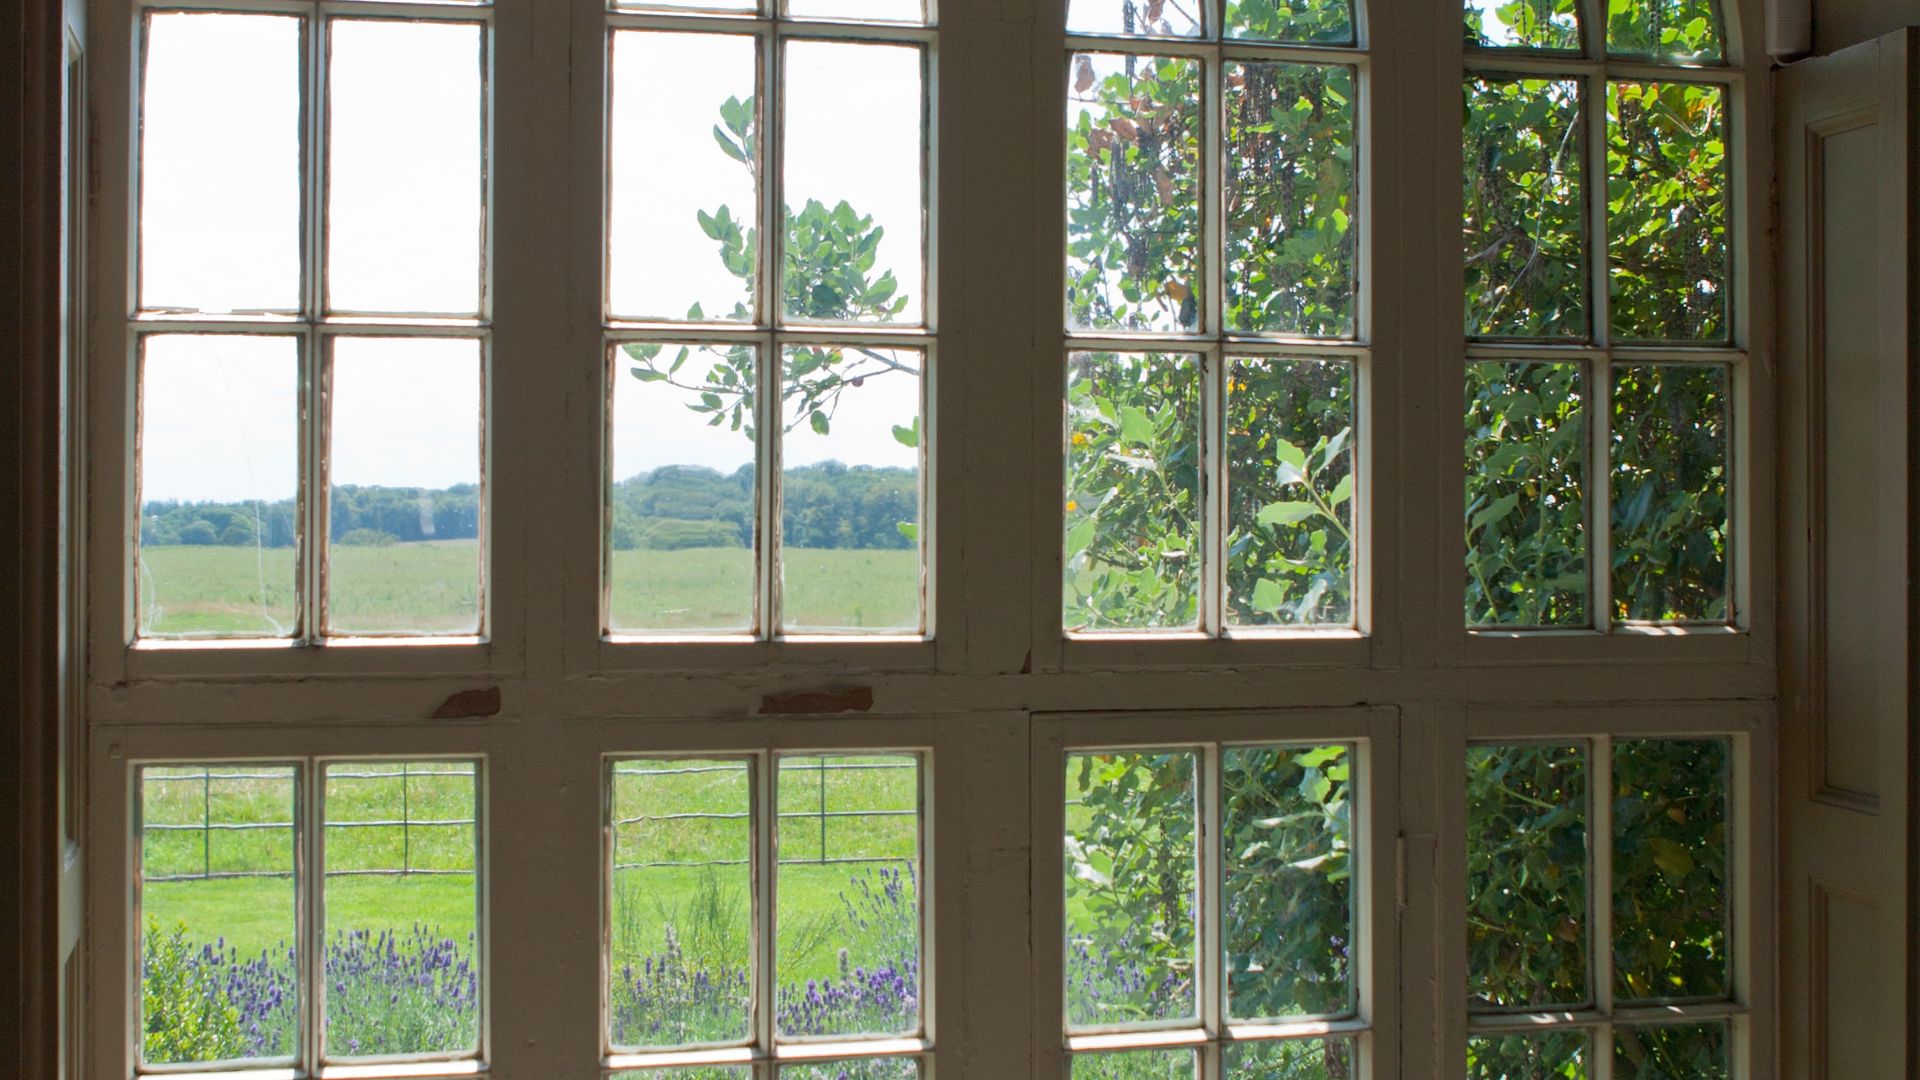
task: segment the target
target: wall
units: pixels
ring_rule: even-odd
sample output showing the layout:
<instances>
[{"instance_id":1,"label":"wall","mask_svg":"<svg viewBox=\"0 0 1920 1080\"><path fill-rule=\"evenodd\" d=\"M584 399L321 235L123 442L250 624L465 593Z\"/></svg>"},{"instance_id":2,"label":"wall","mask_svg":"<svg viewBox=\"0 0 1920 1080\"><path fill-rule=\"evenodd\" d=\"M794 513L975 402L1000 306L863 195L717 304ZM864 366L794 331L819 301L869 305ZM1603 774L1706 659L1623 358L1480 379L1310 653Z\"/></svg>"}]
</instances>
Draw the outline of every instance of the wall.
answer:
<instances>
[{"instance_id":1,"label":"wall","mask_svg":"<svg viewBox=\"0 0 1920 1080\"><path fill-rule=\"evenodd\" d=\"M1873 38L1902 26L1920 24L1920 0L1813 0L1813 24L1816 53L1823 54Z\"/></svg>"}]
</instances>

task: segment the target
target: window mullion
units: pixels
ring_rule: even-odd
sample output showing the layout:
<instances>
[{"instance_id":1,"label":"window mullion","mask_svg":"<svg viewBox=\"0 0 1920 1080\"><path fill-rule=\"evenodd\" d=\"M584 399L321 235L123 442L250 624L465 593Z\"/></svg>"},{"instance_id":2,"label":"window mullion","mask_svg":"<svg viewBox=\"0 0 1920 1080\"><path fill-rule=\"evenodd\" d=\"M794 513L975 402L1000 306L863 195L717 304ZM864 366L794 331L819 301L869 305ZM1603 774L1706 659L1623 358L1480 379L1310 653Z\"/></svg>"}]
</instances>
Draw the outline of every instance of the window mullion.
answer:
<instances>
[{"instance_id":1,"label":"window mullion","mask_svg":"<svg viewBox=\"0 0 1920 1080\"><path fill-rule=\"evenodd\" d=\"M1200 822L1198 833L1199 891L1196 975L1200 1021L1209 1041L1203 1056L1203 1080L1218 1080L1220 1075L1219 1042L1225 1027L1225 975L1222 931L1224 879L1222 833L1224 791L1221 746L1211 742L1202 749L1198 790Z\"/></svg>"},{"instance_id":2,"label":"window mullion","mask_svg":"<svg viewBox=\"0 0 1920 1080\"><path fill-rule=\"evenodd\" d=\"M1607 634L1612 626L1611 529L1612 477L1609 467L1612 408L1611 364L1604 356L1586 361L1588 385L1587 468L1588 567L1590 578L1590 597L1589 612L1594 629Z\"/></svg>"},{"instance_id":3,"label":"window mullion","mask_svg":"<svg viewBox=\"0 0 1920 1080\"><path fill-rule=\"evenodd\" d=\"M1593 1058L1589 1070L1590 1080L1612 1080L1612 1018L1614 1007L1613 913L1612 802L1614 790L1612 736L1600 733L1590 741L1588 826L1589 878L1591 893L1588 919L1591 937L1589 969L1595 1010L1605 1021L1593 1029Z\"/></svg>"},{"instance_id":4,"label":"window mullion","mask_svg":"<svg viewBox=\"0 0 1920 1080\"><path fill-rule=\"evenodd\" d=\"M324 810L319 765L310 758L297 765L296 818L297 822L295 872L297 876L296 906L297 933L301 943L298 960L302 982L299 1023L300 1041L299 1059L307 1075L318 1074L325 1050L323 1025L325 981L324 950L324 869L325 861Z\"/></svg>"},{"instance_id":5,"label":"window mullion","mask_svg":"<svg viewBox=\"0 0 1920 1080\"><path fill-rule=\"evenodd\" d=\"M750 819L753 904L753 945L751 962L754 968L751 1011L757 1057L764 1059L755 1074L761 1080L771 1080L772 1066L763 1062L772 1058L777 1040L775 926L778 808L776 784L777 759L769 754L758 754L749 760L754 773Z\"/></svg>"}]
</instances>

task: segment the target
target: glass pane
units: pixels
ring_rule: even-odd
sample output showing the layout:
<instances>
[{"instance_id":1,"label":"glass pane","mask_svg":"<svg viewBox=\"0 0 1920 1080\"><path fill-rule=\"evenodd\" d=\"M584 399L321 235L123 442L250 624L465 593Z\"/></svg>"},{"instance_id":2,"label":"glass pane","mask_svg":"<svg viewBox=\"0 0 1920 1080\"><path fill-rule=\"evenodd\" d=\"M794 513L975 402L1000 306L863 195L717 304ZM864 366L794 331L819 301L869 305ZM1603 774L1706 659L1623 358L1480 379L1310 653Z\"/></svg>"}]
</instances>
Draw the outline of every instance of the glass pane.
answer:
<instances>
[{"instance_id":1,"label":"glass pane","mask_svg":"<svg viewBox=\"0 0 1920 1080\"><path fill-rule=\"evenodd\" d=\"M866 1058L824 1062L813 1062L782 1066L777 1073L780 1080L915 1080L919 1075L919 1066L915 1058Z\"/></svg>"},{"instance_id":2,"label":"glass pane","mask_svg":"<svg viewBox=\"0 0 1920 1080\"><path fill-rule=\"evenodd\" d=\"M1225 1074L1228 1080L1352 1080L1358 1076L1352 1042L1338 1039L1289 1039L1228 1044L1224 1052Z\"/></svg>"},{"instance_id":3,"label":"glass pane","mask_svg":"<svg viewBox=\"0 0 1920 1080\"><path fill-rule=\"evenodd\" d=\"M654 0L610 0L609 6L615 10L632 11L647 11L654 10L683 13L690 12L749 13L757 11L760 5L754 0Z\"/></svg>"},{"instance_id":4,"label":"glass pane","mask_svg":"<svg viewBox=\"0 0 1920 1080\"><path fill-rule=\"evenodd\" d=\"M1591 1000L1587 951L1588 788L1585 744L1472 746L1466 752L1467 864L1467 931L1470 1007L1477 1010L1583 1005Z\"/></svg>"},{"instance_id":5,"label":"glass pane","mask_svg":"<svg viewBox=\"0 0 1920 1080\"><path fill-rule=\"evenodd\" d=\"M1578 0L1464 0L1466 42L1472 47L1506 47L1575 52L1581 49Z\"/></svg>"},{"instance_id":6,"label":"glass pane","mask_svg":"<svg viewBox=\"0 0 1920 1080\"><path fill-rule=\"evenodd\" d=\"M151 335L142 339L139 430L140 538L135 586L140 637L290 636L296 630L296 565L300 395L298 349L294 338L223 335Z\"/></svg>"},{"instance_id":7,"label":"glass pane","mask_svg":"<svg viewBox=\"0 0 1920 1080\"><path fill-rule=\"evenodd\" d=\"M1610 0L1607 33L1607 50L1614 55L1629 55L1665 61L1685 60L1720 61L1723 55L1719 14L1713 0Z\"/></svg>"},{"instance_id":8,"label":"glass pane","mask_svg":"<svg viewBox=\"0 0 1920 1080\"><path fill-rule=\"evenodd\" d=\"M1354 414L1352 365L1342 361L1248 358L1230 358L1227 406L1228 497L1227 580L1229 625L1351 625L1353 616Z\"/></svg>"},{"instance_id":9,"label":"glass pane","mask_svg":"<svg viewBox=\"0 0 1920 1080\"><path fill-rule=\"evenodd\" d=\"M787 0L787 12L790 17L869 22L911 23L916 24L924 22L924 0Z\"/></svg>"},{"instance_id":10,"label":"glass pane","mask_svg":"<svg viewBox=\"0 0 1920 1080\"><path fill-rule=\"evenodd\" d=\"M1202 34L1201 18L1202 4L1189 0L1068 0L1067 29L1069 33L1117 35L1146 35L1176 37L1194 37Z\"/></svg>"},{"instance_id":11,"label":"glass pane","mask_svg":"<svg viewBox=\"0 0 1920 1080\"><path fill-rule=\"evenodd\" d=\"M1196 1076L1196 1055L1191 1049L1157 1049L1127 1052L1074 1054L1071 1058L1071 1080L1193 1080Z\"/></svg>"},{"instance_id":12,"label":"glass pane","mask_svg":"<svg viewBox=\"0 0 1920 1080\"><path fill-rule=\"evenodd\" d=\"M333 341L330 381L329 538L327 573L327 631L340 634L472 634L480 630L483 498L480 482L483 403L480 342L470 339L340 337Z\"/></svg>"},{"instance_id":13,"label":"glass pane","mask_svg":"<svg viewBox=\"0 0 1920 1080\"><path fill-rule=\"evenodd\" d=\"M296 311L300 309L301 201L301 19L286 16L168 12L147 17L145 74L140 111L140 306L145 309L183 309L207 312Z\"/></svg>"},{"instance_id":14,"label":"glass pane","mask_svg":"<svg viewBox=\"0 0 1920 1080\"><path fill-rule=\"evenodd\" d=\"M1467 334L1481 337L1584 338L1589 335L1586 204L1582 173L1585 124L1578 83L1568 80L1479 78L1465 83L1464 205L1465 317Z\"/></svg>"},{"instance_id":15,"label":"glass pane","mask_svg":"<svg viewBox=\"0 0 1920 1080\"><path fill-rule=\"evenodd\" d=\"M1615 335L1623 339L1657 341L1726 341L1729 262L1725 88L1713 85L1611 82L1608 89L1608 218L1611 321Z\"/></svg>"},{"instance_id":16,"label":"glass pane","mask_svg":"<svg viewBox=\"0 0 1920 1080\"><path fill-rule=\"evenodd\" d=\"M653 1047L734 1041L750 1036L752 896L752 775L746 760L632 759L615 762L611 770L612 859L608 965L610 1040L617 1047Z\"/></svg>"},{"instance_id":17,"label":"glass pane","mask_svg":"<svg viewBox=\"0 0 1920 1080\"><path fill-rule=\"evenodd\" d=\"M758 174L757 49L752 36L620 31L612 33L610 80L607 288L609 314L624 318L752 321L757 267Z\"/></svg>"},{"instance_id":18,"label":"glass pane","mask_svg":"<svg viewBox=\"0 0 1920 1080\"><path fill-rule=\"evenodd\" d=\"M1087 353L1069 357L1067 474L1065 479L1064 626L1070 630L1193 628L1197 620L1200 549L1200 358L1195 355Z\"/></svg>"},{"instance_id":19,"label":"glass pane","mask_svg":"<svg viewBox=\"0 0 1920 1080\"><path fill-rule=\"evenodd\" d=\"M330 22L328 127L327 306L334 311L472 315L479 314L483 209L482 28L476 23L343 20Z\"/></svg>"},{"instance_id":20,"label":"glass pane","mask_svg":"<svg viewBox=\"0 0 1920 1080\"><path fill-rule=\"evenodd\" d=\"M782 628L789 633L867 631L917 632L921 626L922 567L920 534L920 383L925 353L853 346L785 349L783 397L786 420L781 451L781 534Z\"/></svg>"},{"instance_id":21,"label":"glass pane","mask_svg":"<svg viewBox=\"0 0 1920 1080\"><path fill-rule=\"evenodd\" d=\"M1730 1033L1725 1023L1623 1026L1614 1030L1614 1077L1619 1080L1727 1080L1732 1076L1729 1053Z\"/></svg>"},{"instance_id":22,"label":"glass pane","mask_svg":"<svg viewBox=\"0 0 1920 1080\"><path fill-rule=\"evenodd\" d=\"M1229 329L1308 336L1349 337L1355 332L1356 244L1358 230L1357 143L1355 136L1356 78L1348 67L1269 63L1228 63L1225 72L1225 319Z\"/></svg>"},{"instance_id":23,"label":"glass pane","mask_svg":"<svg viewBox=\"0 0 1920 1080\"><path fill-rule=\"evenodd\" d=\"M1727 369L1717 365L1621 365L1613 367L1612 490L1613 600L1615 620L1720 621L1727 619L1729 497L1728 492Z\"/></svg>"},{"instance_id":24,"label":"glass pane","mask_svg":"<svg viewBox=\"0 0 1920 1080\"><path fill-rule=\"evenodd\" d=\"M608 1074L611 1080L752 1080L752 1070L750 1066L712 1065L682 1068L665 1068L623 1071Z\"/></svg>"},{"instance_id":25,"label":"glass pane","mask_svg":"<svg viewBox=\"0 0 1920 1080\"><path fill-rule=\"evenodd\" d=\"M919 762L911 755L843 755L839 756L784 756L778 759L777 800L776 1027L781 1034L850 1036L915 1034L920 1030ZM864 1075L890 1078L898 1070Z\"/></svg>"},{"instance_id":26,"label":"glass pane","mask_svg":"<svg viewBox=\"0 0 1920 1080\"><path fill-rule=\"evenodd\" d=\"M1230 1019L1256 1019L1349 1013L1356 1003L1352 980L1353 918L1352 752L1346 745L1310 747L1227 748L1222 752L1223 816L1223 939ZM1249 1057L1278 1066L1285 1054Z\"/></svg>"},{"instance_id":27,"label":"glass pane","mask_svg":"<svg viewBox=\"0 0 1920 1080\"><path fill-rule=\"evenodd\" d=\"M454 1053L477 1049L480 1016L480 953L477 935L477 885L476 765L475 761L331 763L325 769L325 1053L331 1057L365 1057L431 1052Z\"/></svg>"},{"instance_id":28,"label":"glass pane","mask_svg":"<svg viewBox=\"0 0 1920 1080\"><path fill-rule=\"evenodd\" d=\"M1200 64L1196 59L1090 53L1074 55L1067 104L1067 321L1070 328L1189 332L1199 327L1200 283L1199 230Z\"/></svg>"},{"instance_id":29,"label":"glass pane","mask_svg":"<svg viewBox=\"0 0 1920 1080\"><path fill-rule=\"evenodd\" d=\"M1064 848L1066 952L1065 991L1067 1016L1070 1027L1108 1026L1194 1017L1197 950L1197 755L1190 751L1127 751L1072 754L1066 760L1066 830Z\"/></svg>"},{"instance_id":30,"label":"glass pane","mask_svg":"<svg viewBox=\"0 0 1920 1080\"><path fill-rule=\"evenodd\" d=\"M1349 45L1356 41L1351 0L1227 0L1225 11L1226 36L1230 38L1302 44Z\"/></svg>"},{"instance_id":31,"label":"glass pane","mask_svg":"<svg viewBox=\"0 0 1920 1080\"><path fill-rule=\"evenodd\" d=\"M1468 624L1515 627L1589 625L1585 512L1586 398L1584 377L1579 365L1480 362L1467 364L1465 434L1465 617Z\"/></svg>"},{"instance_id":32,"label":"glass pane","mask_svg":"<svg viewBox=\"0 0 1920 1080\"><path fill-rule=\"evenodd\" d=\"M1587 1080L1589 1054L1586 1032L1577 1029L1548 1031L1535 1034L1469 1037L1466 1073L1468 1080Z\"/></svg>"},{"instance_id":33,"label":"glass pane","mask_svg":"<svg viewBox=\"0 0 1920 1080\"><path fill-rule=\"evenodd\" d=\"M782 174L786 204L782 280L783 317L796 322L920 324L924 316L926 201L923 183L923 52L918 47L792 40L785 43Z\"/></svg>"},{"instance_id":34,"label":"glass pane","mask_svg":"<svg viewBox=\"0 0 1920 1080\"><path fill-rule=\"evenodd\" d=\"M1716 999L1730 994L1728 864L1729 746L1724 739L1697 740L1618 740L1614 746L1613 841L1616 997L1621 1000Z\"/></svg>"},{"instance_id":35,"label":"glass pane","mask_svg":"<svg viewBox=\"0 0 1920 1080\"><path fill-rule=\"evenodd\" d=\"M749 631L754 627L756 466L755 431L756 353L751 346L631 344L613 347L609 513L609 628L617 632Z\"/></svg>"},{"instance_id":36,"label":"glass pane","mask_svg":"<svg viewBox=\"0 0 1920 1080\"><path fill-rule=\"evenodd\" d=\"M138 892L141 969L141 1060L148 1065L290 1057L298 1052L298 983L296 963L296 770L291 766L248 764L148 767L140 769L140 884Z\"/></svg>"}]
</instances>

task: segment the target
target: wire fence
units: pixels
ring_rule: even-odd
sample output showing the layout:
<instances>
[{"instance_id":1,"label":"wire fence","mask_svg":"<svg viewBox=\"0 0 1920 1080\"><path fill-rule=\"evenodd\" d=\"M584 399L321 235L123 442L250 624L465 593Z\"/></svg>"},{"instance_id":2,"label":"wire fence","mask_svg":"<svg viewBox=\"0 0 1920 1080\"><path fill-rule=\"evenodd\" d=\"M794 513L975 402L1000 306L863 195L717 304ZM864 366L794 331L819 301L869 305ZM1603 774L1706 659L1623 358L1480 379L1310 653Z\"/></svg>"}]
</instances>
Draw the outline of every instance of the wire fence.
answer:
<instances>
[{"instance_id":1,"label":"wire fence","mask_svg":"<svg viewBox=\"0 0 1920 1080\"><path fill-rule=\"evenodd\" d=\"M828 779L832 774L915 770L913 761L847 762L822 757L810 760L786 758L779 767L782 773L807 772L816 776L817 804L804 810L779 811L781 864L858 864L911 862L911 856L835 855L829 837L830 820L917 817L918 808L831 810ZM143 823L143 833L199 833L200 866L197 872L143 873L143 881L154 882L291 877L292 869L213 870L214 837L219 834L293 829L292 821L216 821L213 809L214 782L291 779L289 773L218 772L206 768L197 772L146 773L143 782L200 785L200 821ZM403 762L397 771L369 772L327 771L326 780L400 780L400 814L393 818L324 822L325 829L398 829L401 837L400 863L393 867L327 869L326 876L418 876L471 874L472 870L415 865L413 829L476 826L476 818L425 818L413 816L412 781L423 778L475 777L474 770L436 769L421 771ZM615 828L660 822L749 820L752 813L690 811L614 818ZM615 766L614 776L679 776L707 773L745 773L746 763L659 768ZM743 865L747 859L616 861L614 870ZM816 827L793 827L802 821L816 821ZM802 838L818 841L801 850Z\"/></svg>"}]
</instances>

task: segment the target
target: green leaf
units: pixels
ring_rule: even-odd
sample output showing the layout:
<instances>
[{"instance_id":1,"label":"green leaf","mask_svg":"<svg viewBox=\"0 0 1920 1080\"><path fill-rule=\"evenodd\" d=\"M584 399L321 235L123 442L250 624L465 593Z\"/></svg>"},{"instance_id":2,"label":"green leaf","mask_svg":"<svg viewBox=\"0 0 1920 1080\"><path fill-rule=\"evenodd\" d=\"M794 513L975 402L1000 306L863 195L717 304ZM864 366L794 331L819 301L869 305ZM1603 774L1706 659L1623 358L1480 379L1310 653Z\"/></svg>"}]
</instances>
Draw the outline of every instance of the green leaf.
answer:
<instances>
[{"instance_id":1,"label":"green leaf","mask_svg":"<svg viewBox=\"0 0 1920 1080\"><path fill-rule=\"evenodd\" d=\"M818 435L825 436L829 434L830 428L829 418L821 410L815 409L810 413L809 420L811 428Z\"/></svg>"},{"instance_id":2,"label":"green leaf","mask_svg":"<svg viewBox=\"0 0 1920 1080\"><path fill-rule=\"evenodd\" d=\"M1133 443L1148 443L1152 441L1153 427L1152 421L1144 409L1133 406L1123 406L1120 411L1120 433L1123 440Z\"/></svg>"},{"instance_id":3,"label":"green leaf","mask_svg":"<svg viewBox=\"0 0 1920 1080\"><path fill-rule=\"evenodd\" d=\"M1278 463L1277 474L1277 481L1283 485L1302 482L1306 477L1306 452L1300 447L1284 439L1276 441L1275 454Z\"/></svg>"},{"instance_id":4,"label":"green leaf","mask_svg":"<svg viewBox=\"0 0 1920 1080\"><path fill-rule=\"evenodd\" d=\"M1274 611L1282 607L1286 599L1285 591L1281 585L1269 579L1261 578L1256 581L1252 594L1252 603L1255 608L1262 611Z\"/></svg>"},{"instance_id":5,"label":"green leaf","mask_svg":"<svg viewBox=\"0 0 1920 1080\"><path fill-rule=\"evenodd\" d=\"M919 422L917 417L911 426L893 425L892 430L893 435L898 442L904 446L912 448L917 448L919 444L919 435L918 430Z\"/></svg>"},{"instance_id":6,"label":"green leaf","mask_svg":"<svg viewBox=\"0 0 1920 1080\"><path fill-rule=\"evenodd\" d=\"M668 374L649 368L636 368L631 369L632 376L642 382L656 382L663 381L668 378Z\"/></svg>"},{"instance_id":7,"label":"green leaf","mask_svg":"<svg viewBox=\"0 0 1920 1080\"><path fill-rule=\"evenodd\" d=\"M1670 839L1655 837L1648 840L1653 852L1654 863L1670 878L1675 879L1676 883L1683 879L1693 871L1695 864L1691 854L1680 844Z\"/></svg>"},{"instance_id":8,"label":"green leaf","mask_svg":"<svg viewBox=\"0 0 1920 1080\"><path fill-rule=\"evenodd\" d=\"M1503 496L1474 514L1470 522L1469 531L1477 531L1490 522L1503 519L1516 507L1520 496L1515 492Z\"/></svg>"},{"instance_id":9,"label":"green leaf","mask_svg":"<svg viewBox=\"0 0 1920 1080\"><path fill-rule=\"evenodd\" d=\"M919 537L917 524L912 522L897 522L896 527L900 534L910 541L917 543Z\"/></svg>"},{"instance_id":10,"label":"green leaf","mask_svg":"<svg viewBox=\"0 0 1920 1080\"><path fill-rule=\"evenodd\" d=\"M1096 528L1095 518L1088 516L1069 530L1066 540L1066 558L1070 560L1085 550L1091 542Z\"/></svg>"},{"instance_id":11,"label":"green leaf","mask_svg":"<svg viewBox=\"0 0 1920 1080\"><path fill-rule=\"evenodd\" d=\"M722 129L719 125L714 125L712 132L716 142L725 154L731 158L742 163L746 162L746 156L742 150Z\"/></svg>"},{"instance_id":12,"label":"green leaf","mask_svg":"<svg viewBox=\"0 0 1920 1080\"><path fill-rule=\"evenodd\" d=\"M1301 501L1281 501L1266 505L1257 513L1257 521L1262 524L1280 526L1295 524L1315 514L1318 510L1312 503Z\"/></svg>"}]
</instances>

